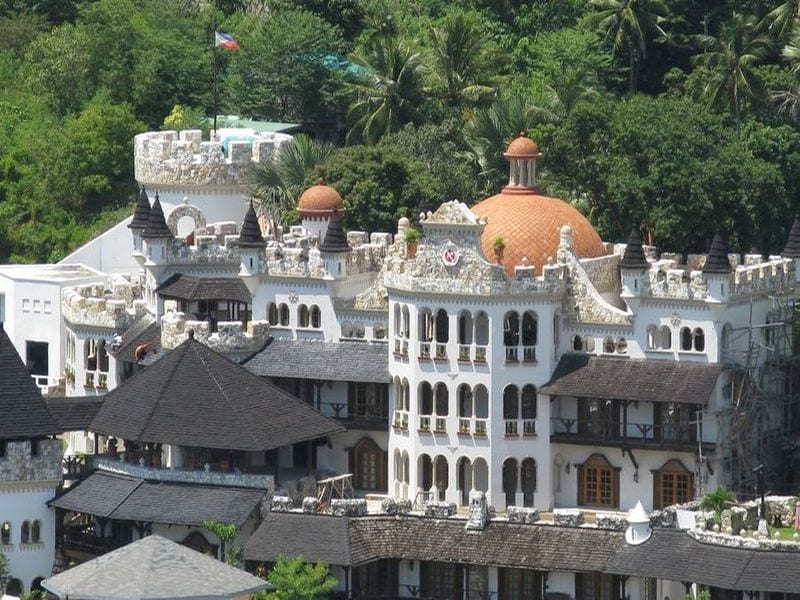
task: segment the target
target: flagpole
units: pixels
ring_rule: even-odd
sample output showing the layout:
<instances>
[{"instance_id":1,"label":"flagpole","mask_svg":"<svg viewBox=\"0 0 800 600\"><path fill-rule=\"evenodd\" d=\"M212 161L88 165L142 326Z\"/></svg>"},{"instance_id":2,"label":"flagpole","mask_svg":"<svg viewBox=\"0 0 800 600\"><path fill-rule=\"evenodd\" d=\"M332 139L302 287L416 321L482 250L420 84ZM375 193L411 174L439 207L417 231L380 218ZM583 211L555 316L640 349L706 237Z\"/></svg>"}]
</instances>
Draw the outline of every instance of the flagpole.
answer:
<instances>
[{"instance_id":1,"label":"flagpole","mask_svg":"<svg viewBox=\"0 0 800 600\"><path fill-rule=\"evenodd\" d=\"M214 26L214 30L213 34L214 38L212 41L213 45L213 111L213 129L215 136L217 131L218 94L218 62L217 53L218 53L216 41L216 32L217 26L215 22Z\"/></svg>"}]
</instances>

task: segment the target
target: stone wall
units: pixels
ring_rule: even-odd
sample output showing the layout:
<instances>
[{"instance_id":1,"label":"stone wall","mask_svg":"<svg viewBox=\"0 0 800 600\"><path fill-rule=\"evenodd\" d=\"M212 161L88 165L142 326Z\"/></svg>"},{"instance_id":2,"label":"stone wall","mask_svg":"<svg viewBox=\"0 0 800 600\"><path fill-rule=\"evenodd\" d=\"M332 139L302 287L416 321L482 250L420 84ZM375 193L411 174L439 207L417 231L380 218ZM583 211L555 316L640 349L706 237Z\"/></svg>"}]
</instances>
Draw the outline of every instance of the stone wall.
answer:
<instances>
[{"instance_id":1,"label":"stone wall","mask_svg":"<svg viewBox=\"0 0 800 600\"><path fill-rule=\"evenodd\" d=\"M268 162L280 145L292 139L290 135L275 133L257 133L242 129L239 135L255 135L255 141L234 141L230 143L228 155L224 156L221 141L203 141L199 130L145 132L134 137L134 155L135 177L139 182L147 184L201 186L237 186L242 184L244 175L251 164Z\"/></svg>"},{"instance_id":2,"label":"stone wall","mask_svg":"<svg viewBox=\"0 0 800 600\"><path fill-rule=\"evenodd\" d=\"M5 456L0 459L0 481L6 482L15 481L60 481L62 476L62 466L63 444L61 440L48 440L38 440L38 456L31 457L31 440L5 442Z\"/></svg>"},{"instance_id":3,"label":"stone wall","mask_svg":"<svg viewBox=\"0 0 800 600\"><path fill-rule=\"evenodd\" d=\"M175 348L187 339L189 330L193 331L194 339L208 346L216 351L225 353L255 351L261 349L269 338L270 328L268 321L249 321L246 327L240 322L218 322L217 327L217 332L209 332L209 322L188 320L182 312L171 312L162 317L161 324L161 344L166 349Z\"/></svg>"},{"instance_id":4,"label":"stone wall","mask_svg":"<svg viewBox=\"0 0 800 600\"><path fill-rule=\"evenodd\" d=\"M116 276L101 284L87 284L62 290L62 314L69 323L122 330L130 326L147 311L142 284L125 276Z\"/></svg>"}]
</instances>

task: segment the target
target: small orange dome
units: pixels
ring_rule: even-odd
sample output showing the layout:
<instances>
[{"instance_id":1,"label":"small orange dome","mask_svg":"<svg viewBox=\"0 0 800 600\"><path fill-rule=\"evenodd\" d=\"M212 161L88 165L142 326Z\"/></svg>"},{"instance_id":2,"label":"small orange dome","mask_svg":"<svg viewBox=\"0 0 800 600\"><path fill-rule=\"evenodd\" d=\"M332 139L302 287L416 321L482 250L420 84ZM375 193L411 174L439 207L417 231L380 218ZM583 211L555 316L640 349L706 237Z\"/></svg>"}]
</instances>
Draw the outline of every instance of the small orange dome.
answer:
<instances>
[{"instance_id":1,"label":"small orange dome","mask_svg":"<svg viewBox=\"0 0 800 600\"><path fill-rule=\"evenodd\" d=\"M325 185L324 179L320 178L317 185L311 187L304 191L299 200L298 207L302 217L304 215L319 215L319 213L330 213L343 210L343 200L337 191L332 187Z\"/></svg>"},{"instance_id":2,"label":"small orange dome","mask_svg":"<svg viewBox=\"0 0 800 600\"><path fill-rule=\"evenodd\" d=\"M540 274L549 257L556 259L561 227L565 225L571 226L574 251L581 258L592 258L605 255L605 249L598 233L587 219L576 209L562 200L534 193L522 194L511 194L501 193L481 201L472 208L474 215L488 220L482 234L481 244L484 255L491 261L494 256L494 240L501 236L505 243L503 263L508 274L513 276L515 267L526 257L536 268L536 272Z\"/></svg>"},{"instance_id":3,"label":"small orange dome","mask_svg":"<svg viewBox=\"0 0 800 600\"><path fill-rule=\"evenodd\" d=\"M521 132L509 145L503 156L507 158L537 158L541 156L536 142L527 136L526 132Z\"/></svg>"}]
</instances>

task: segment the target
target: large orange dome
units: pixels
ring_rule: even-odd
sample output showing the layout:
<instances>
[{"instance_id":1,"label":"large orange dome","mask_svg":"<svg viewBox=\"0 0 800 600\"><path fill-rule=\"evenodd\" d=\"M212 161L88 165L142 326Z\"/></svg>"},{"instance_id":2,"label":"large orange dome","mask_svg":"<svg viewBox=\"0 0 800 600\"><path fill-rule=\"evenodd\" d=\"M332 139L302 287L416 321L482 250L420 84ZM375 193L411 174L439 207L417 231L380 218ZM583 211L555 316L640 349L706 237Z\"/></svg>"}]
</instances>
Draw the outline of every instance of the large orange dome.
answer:
<instances>
[{"instance_id":1,"label":"large orange dome","mask_svg":"<svg viewBox=\"0 0 800 600\"><path fill-rule=\"evenodd\" d=\"M568 225L572 228L573 249L580 258L592 258L604 255L605 251L601 238L589 221L576 209L560 199L536 194L502 193L483 200L471 209L477 217L486 217L487 223L482 233L481 244L485 256L491 261L495 255L493 242L498 236L503 238L505 245L503 263L508 274L513 276L515 267L526 257L536 268L538 274L551 256L555 261L560 239L561 226Z\"/></svg>"},{"instance_id":2,"label":"large orange dome","mask_svg":"<svg viewBox=\"0 0 800 600\"><path fill-rule=\"evenodd\" d=\"M301 216L309 216L322 215L339 211L343 209L343 201L340 195L334 188L327 186L322 178L320 178L317 185L311 187L304 191L299 200L298 207Z\"/></svg>"}]
</instances>

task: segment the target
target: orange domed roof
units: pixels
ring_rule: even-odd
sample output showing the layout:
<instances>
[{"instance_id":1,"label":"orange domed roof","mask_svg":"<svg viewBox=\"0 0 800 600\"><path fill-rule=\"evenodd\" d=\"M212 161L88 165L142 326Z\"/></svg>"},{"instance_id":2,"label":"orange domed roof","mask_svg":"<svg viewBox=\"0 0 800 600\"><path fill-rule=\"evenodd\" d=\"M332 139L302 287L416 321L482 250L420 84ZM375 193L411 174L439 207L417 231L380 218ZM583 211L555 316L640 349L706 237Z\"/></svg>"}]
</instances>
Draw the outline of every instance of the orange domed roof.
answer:
<instances>
[{"instance_id":1,"label":"orange domed roof","mask_svg":"<svg viewBox=\"0 0 800 600\"><path fill-rule=\"evenodd\" d=\"M538 158L540 155L537 143L527 136L526 132L521 132L509 145L503 156L507 158L523 158L527 157L532 158Z\"/></svg>"},{"instance_id":2,"label":"orange domed roof","mask_svg":"<svg viewBox=\"0 0 800 600\"><path fill-rule=\"evenodd\" d=\"M310 213L314 214L324 212L331 212L338 211L343 209L343 200L337 191L333 188L326 185L324 180L320 178L317 185L311 187L304 191L299 200L298 207L301 214L306 213Z\"/></svg>"},{"instance_id":3,"label":"orange domed roof","mask_svg":"<svg viewBox=\"0 0 800 600\"><path fill-rule=\"evenodd\" d=\"M562 200L534 193L522 194L518 193L512 194L501 193L477 203L472 209L475 216L488 218L482 234L481 244L485 256L491 261L495 255L493 242L498 236L503 238L505 245L503 263L508 274L513 276L515 267L526 257L536 268L538 274L551 256L555 261L560 239L561 226L568 225L572 228L573 247L579 258L592 258L604 255L605 251L601 238L589 221L576 209Z\"/></svg>"}]
</instances>

